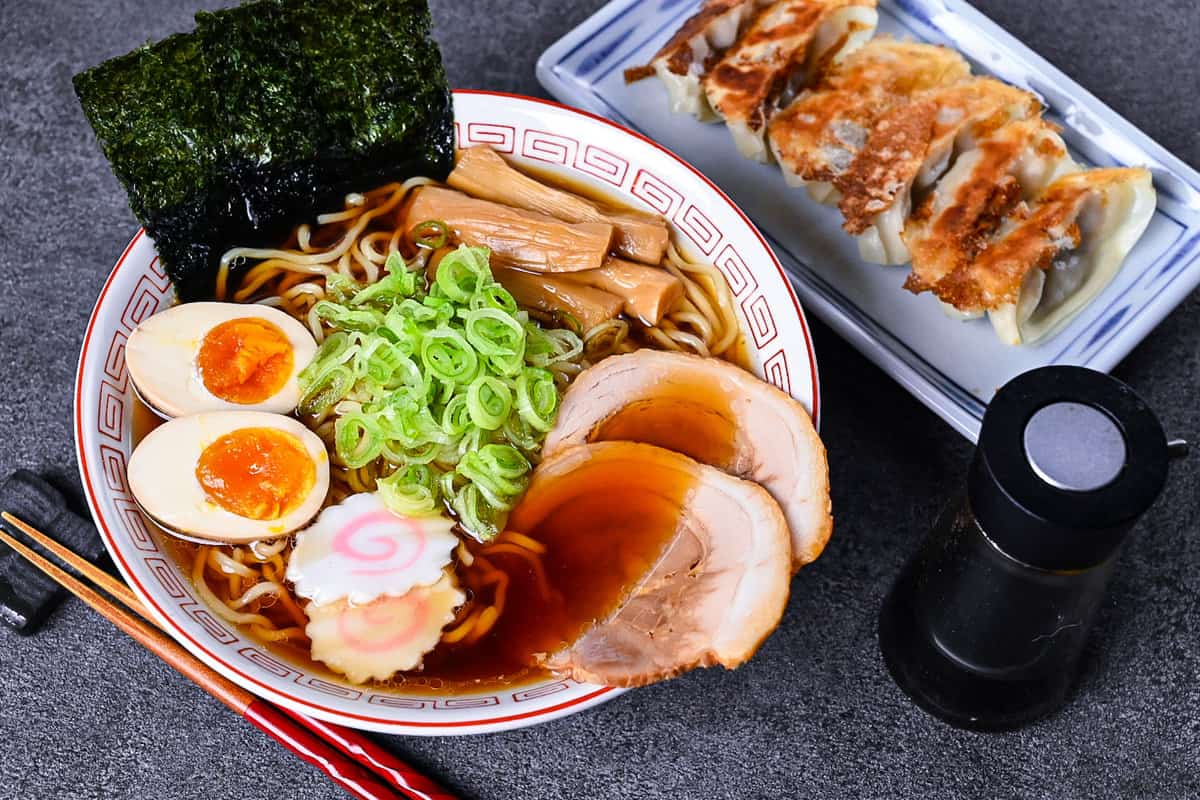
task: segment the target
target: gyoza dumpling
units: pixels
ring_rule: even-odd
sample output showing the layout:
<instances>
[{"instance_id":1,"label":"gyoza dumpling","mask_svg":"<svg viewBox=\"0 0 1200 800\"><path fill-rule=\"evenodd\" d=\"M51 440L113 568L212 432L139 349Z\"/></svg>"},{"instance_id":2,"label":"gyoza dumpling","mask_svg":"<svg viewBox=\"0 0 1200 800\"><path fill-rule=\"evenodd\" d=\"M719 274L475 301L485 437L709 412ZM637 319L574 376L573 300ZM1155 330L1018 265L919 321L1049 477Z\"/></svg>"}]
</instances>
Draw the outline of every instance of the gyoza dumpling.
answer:
<instances>
[{"instance_id":1,"label":"gyoza dumpling","mask_svg":"<svg viewBox=\"0 0 1200 800\"><path fill-rule=\"evenodd\" d=\"M944 47L880 37L870 41L828 69L814 89L804 92L785 108L773 116L768 126L768 137L771 148L789 184L808 187L810 195L820 202L836 202L838 196L832 182L849 168L879 117L895 103L902 102L916 92L961 81L969 76L970 67L958 53Z\"/></svg>"},{"instance_id":2,"label":"gyoza dumpling","mask_svg":"<svg viewBox=\"0 0 1200 800\"><path fill-rule=\"evenodd\" d=\"M859 252L864 260L885 264L900 264L909 261L909 252L901 236L912 208L912 191L927 188L941 176L955 154L1010 121L1035 117L1041 110L1040 102L1031 94L990 78L976 78L918 93L905 103L897 104L879 119L851 166L836 182L842 195L839 205L845 218L845 229L858 237Z\"/></svg>"},{"instance_id":3,"label":"gyoza dumpling","mask_svg":"<svg viewBox=\"0 0 1200 800\"><path fill-rule=\"evenodd\" d=\"M1009 222L974 265L980 273L999 279L989 293L994 297L1005 283L1025 270L1014 299L1011 287L998 308L988 305L990 319L998 336L1008 345L1034 343L1072 318L1109 284L1149 224L1157 204L1150 171L1141 168L1097 169L1069 175L1050 185L1026 219Z\"/></svg>"},{"instance_id":4,"label":"gyoza dumpling","mask_svg":"<svg viewBox=\"0 0 1200 800\"><path fill-rule=\"evenodd\" d=\"M939 288L944 278L971 263L1008 215L1023 201L1031 200L1058 177L1079 170L1055 128L1037 118L1012 122L980 137L969 150L963 151L904 225L903 240L911 255L913 266L904 287L913 292L932 291L944 302L953 304L956 298L953 292ZM978 309L958 308L959 315L979 316Z\"/></svg>"},{"instance_id":5,"label":"gyoza dumpling","mask_svg":"<svg viewBox=\"0 0 1200 800\"><path fill-rule=\"evenodd\" d=\"M806 82L817 66L833 61L861 45L871 36L877 23L876 0L778 0L762 10L738 40L703 78L703 87L710 105L725 121L742 156L763 162L770 160L764 139L767 123L777 104Z\"/></svg>"},{"instance_id":6,"label":"gyoza dumpling","mask_svg":"<svg viewBox=\"0 0 1200 800\"><path fill-rule=\"evenodd\" d=\"M671 112L692 114L703 121L714 122L720 118L713 112L701 87L701 80L714 60L733 44L758 7L764 4L763 0L706 0L700 10L687 20L647 65L628 69L624 72L626 82L631 83L656 74L667 88Z\"/></svg>"},{"instance_id":7,"label":"gyoza dumpling","mask_svg":"<svg viewBox=\"0 0 1200 800\"><path fill-rule=\"evenodd\" d=\"M979 141L1012 121L1037 118L1042 110L1042 103L1033 94L990 77L974 77L959 83L926 91L916 96L914 100L929 100L936 104L939 110L935 118L925 159L915 179L914 188L919 191L929 188L945 173L954 156L974 147Z\"/></svg>"}]
</instances>

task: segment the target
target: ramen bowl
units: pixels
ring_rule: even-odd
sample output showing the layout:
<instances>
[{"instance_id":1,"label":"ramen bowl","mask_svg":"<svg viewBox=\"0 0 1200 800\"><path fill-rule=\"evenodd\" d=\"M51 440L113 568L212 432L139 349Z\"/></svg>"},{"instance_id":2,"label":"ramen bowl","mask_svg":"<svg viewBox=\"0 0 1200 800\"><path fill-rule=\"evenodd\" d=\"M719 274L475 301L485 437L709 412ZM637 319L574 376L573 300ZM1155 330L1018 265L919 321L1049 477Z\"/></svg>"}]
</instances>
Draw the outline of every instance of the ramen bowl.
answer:
<instances>
[{"instance_id":1,"label":"ramen bowl","mask_svg":"<svg viewBox=\"0 0 1200 800\"><path fill-rule=\"evenodd\" d=\"M125 362L126 340L141 321L172 304L172 286L157 257L152 240L139 231L118 260L102 290L86 329L75 386L74 424L78 459L88 502L106 547L134 592L169 633L200 660L243 688L292 710L346 726L394 734L445 735L490 732L528 725L575 713L615 697L623 690L554 677L502 689L422 695L399 687L357 686L281 656L209 610L173 557L164 533L142 515L129 489L126 468L135 436L135 397ZM743 330L747 360L756 374L799 399L819 420L819 394L815 359L804 315L778 260L746 216L702 174L654 142L599 117L540 100L487 92L455 92L455 123L459 146L488 145L519 164L668 218L680 244L693 258L714 263L730 284Z\"/></svg>"}]
</instances>

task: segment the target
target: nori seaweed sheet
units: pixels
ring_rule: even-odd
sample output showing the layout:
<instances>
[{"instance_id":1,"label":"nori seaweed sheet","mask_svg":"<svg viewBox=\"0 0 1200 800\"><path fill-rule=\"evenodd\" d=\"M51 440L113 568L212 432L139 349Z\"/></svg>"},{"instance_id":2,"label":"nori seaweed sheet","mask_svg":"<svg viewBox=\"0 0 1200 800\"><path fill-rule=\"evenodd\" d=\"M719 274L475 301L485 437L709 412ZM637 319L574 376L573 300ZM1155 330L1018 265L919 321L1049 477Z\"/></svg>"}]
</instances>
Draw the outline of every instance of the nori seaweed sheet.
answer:
<instances>
[{"instance_id":1,"label":"nori seaweed sheet","mask_svg":"<svg viewBox=\"0 0 1200 800\"><path fill-rule=\"evenodd\" d=\"M197 31L145 47L75 77L76 91L113 168L128 191L131 208L151 234L182 301L211 297L220 254L233 245L276 245L294 225L327 210L338 210L343 195L419 174L443 179L453 166L454 136L451 101L439 50L430 37L431 20L425 0L259 0L231 10L197 14Z\"/></svg>"},{"instance_id":2,"label":"nori seaweed sheet","mask_svg":"<svg viewBox=\"0 0 1200 800\"><path fill-rule=\"evenodd\" d=\"M229 188L221 175L223 145L211 114L212 92L197 38L189 35L175 35L155 44L148 45L75 76L74 85L86 115L114 171L126 190L131 209L155 240L164 264L169 264L180 288L186 286L189 276L220 257L221 237L212 220L221 218L229 205Z\"/></svg>"},{"instance_id":3,"label":"nori seaweed sheet","mask_svg":"<svg viewBox=\"0 0 1200 800\"><path fill-rule=\"evenodd\" d=\"M429 167L441 179L453 168L453 112L439 52L421 43L430 42L430 19L424 0L328 0L321 7L326 20L311 29L303 49L317 79L313 97L323 120L334 133L329 152L334 162L344 160L360 164L365 171L359 179L369 185L390 179L385 165L406 165L408 175ZM367 58L353 50L362 43L358 32L375 25L376 34L367 44ZM345 97L358 95L358 104L346 104ZM389 24L389 20L405 20L405 25Z\"/></svg>"},{"instance_id":4,"label":"nori seaweed sheet","mask_svg":"<svg viewBox=\"0 0 1200 800\"><path fill-rule=\"evenodd\" d=\"M197 32L210 74L220 89L215 98L214 114L226 137L226 151L221 168L228 183L235 188L239 227L253 231L254 244L303 219L320 184L317 162L330 143L316 109L311 105L313 74L300 49L297 32L307 26L307 3L264 0L225 11L196 14Z\"/></svg>"}]
</instances>

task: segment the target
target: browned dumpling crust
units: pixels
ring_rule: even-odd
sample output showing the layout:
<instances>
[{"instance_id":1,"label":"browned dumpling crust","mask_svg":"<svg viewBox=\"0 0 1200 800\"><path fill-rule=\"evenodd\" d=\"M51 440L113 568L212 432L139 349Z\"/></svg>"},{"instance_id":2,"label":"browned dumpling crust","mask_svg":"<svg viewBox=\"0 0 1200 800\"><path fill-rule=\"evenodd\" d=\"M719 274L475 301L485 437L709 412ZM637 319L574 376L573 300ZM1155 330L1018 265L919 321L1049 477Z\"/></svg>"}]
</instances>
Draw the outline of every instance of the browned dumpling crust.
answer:
<instances>
[{"instance_id":1,"label":"browned dumpling crust","mask_svg":"<svg viewBox=\"0 0 1200 800\"><path fill-rule=\"evenodd\" d=\"M771 146L785 173L795 182L832 182L849 168L879 118L897 103L921 90L962 80L969 75L969 65L955 52L943 47L897 40L890 37L878 37L830 68L812 90L805 92L772 119L768 129Z\"/></svg>"},{"instance_id":2,"label":"browned dumpling crust","mask_svg":"<svg viewBox=\"0 0 1200 800\"><path fill-rule=\"evenodd\" d=\"M766 162L769 153L764 140L767 123L776 108L776 103L793 89L805 85L818 66L835 58L838 52L852 42L857 46L856 32L868 24L873 31L876 18L874 12L875 0L780 0L767 6L739 39L711 69L703 80L704 91L711 106L726 122L740 152L748 158ZM866 10L870 16L859 18L860 10Z\"/></svg>"}]
</instances>

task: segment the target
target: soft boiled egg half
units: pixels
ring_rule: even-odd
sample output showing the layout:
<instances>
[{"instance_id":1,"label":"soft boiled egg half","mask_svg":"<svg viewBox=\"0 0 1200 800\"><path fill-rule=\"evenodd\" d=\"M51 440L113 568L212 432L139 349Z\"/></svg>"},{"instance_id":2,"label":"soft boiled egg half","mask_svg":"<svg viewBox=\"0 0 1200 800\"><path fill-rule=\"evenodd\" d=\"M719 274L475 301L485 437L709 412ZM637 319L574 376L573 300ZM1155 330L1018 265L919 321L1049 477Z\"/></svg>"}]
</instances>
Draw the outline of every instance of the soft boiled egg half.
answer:
<instances>
[{"instance_id":1,"label":"soft boiled egg half","mask_svg":"<svg viewBox=\"0 0 1200 800\"><path fill-rule=\"evenodd\" d=\"M176 306L147 318L131 333L126 348L126 365L142 401L167 419L206 411L249 410L288 413L295 409L301 396L297 376L312 359L318 347L309 331L299 322L278 309L263 305L213 302L196 302Z\"/></svg>"},{"instance_id":2,"label":"soft boiled egg half","mask_svg":"<svg viewBox=\"0 0 1200 800\"><path fill-rule=\"evenodd\" d=\"M306 525L319 512L329 488L329 461L325 445L317 435L293 418L262 412L206 412L171 420L149 432L130 457L127 472L131 491L145 513L164 528L185 538L235 544L280 537Z\"/></svg>"}]
</instances>

